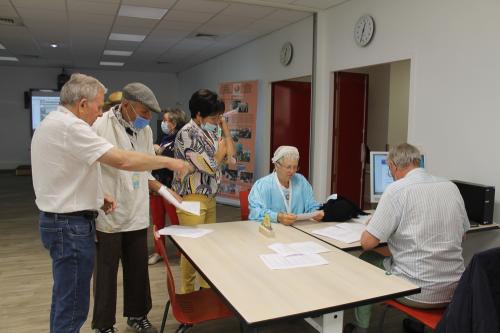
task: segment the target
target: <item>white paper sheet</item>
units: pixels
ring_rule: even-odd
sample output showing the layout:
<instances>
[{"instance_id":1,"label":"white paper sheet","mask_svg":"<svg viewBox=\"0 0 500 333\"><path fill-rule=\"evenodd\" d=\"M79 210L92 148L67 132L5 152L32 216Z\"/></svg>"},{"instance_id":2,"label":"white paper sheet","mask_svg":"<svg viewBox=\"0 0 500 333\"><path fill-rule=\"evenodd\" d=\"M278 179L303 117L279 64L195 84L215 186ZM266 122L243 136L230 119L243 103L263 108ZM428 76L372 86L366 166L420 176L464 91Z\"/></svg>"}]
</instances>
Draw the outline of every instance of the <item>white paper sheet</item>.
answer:
<instances>
[{"instance_id":1,"label":"white paper sheet","mask_svg":"<svg viewBox=\"0 0 500 333\"><path fill-rule=\"evenodd\" d=\"M286 244L280 243L273 243L267 247L271 249L282 256L286 256L302 254L316 254L323 253L331 251L330 250L319 244L315 242L311 241L305 242L299 242Z\"/></svg>"},{"instance_id":2,"label":"white paper sheet","mask_svg":"<svg viewBox=\"0 0 500 333\"><path fill-rule=\"evenodd\" d=\"M340 223L335 226L337 227L346 230L351 231L354 233L359 233L361 236L361 233L365 230L366 226L365 224L361 223L352 222L350 223Z\"/></svg>"},{"instance_id":3,"label":"white paper sheet","mask_svg":"<svg viewBox=\"0 0 500 333\"><path fill-rule=\"evenodd\" d=\"M199 216L200 214L200 202L196 201L187 201L179 202L169 191L165 189L166 190L160 190L158 193L162 195L165 199L171 203L176 207L180 209L195 215Z\"/></svg>"},{"instance_id":4,"label":"white paper sheet","mask_svg":"<svg viewBox=\"0 0 500 333\"><path fill-rule=\"evenodd\" d=\"M159 230L159 234L162 235L170 235L183 237L194 238L198 238L214 231L210 229L197 228L185 226L173 225L174 226L169 226Z\"/></svg>"},{"instance_id":5,"label":"white paper sheet","mask_svg":"<svg viewBox=\"0 0 500 333\"><path fill-rule=\"evenodd\" d=\"M307 220L311 219L318 214L318 211L313 211L315 212L301 214L297 214L297 219L295 220L299 221L303 220Z\"/></svg>"},{"instance_id":6,"label":"white paper sheet","mask_svg":"<svg viewBox=\"0 0 500 333\"><path fill-rule=\"evenodd\" d=\"M288 256L284 256L277 254L265 254L260 256L261 259L269 269L285 269L316 266L323 265L329 263L324 258L317 254L297 255Z\"/></svg>"},{"instance_id":7,"label":"white paper sheet","mask_svg":"<svg viewBox=\"0 0 500 333\"><path fill-rule=\"evenodd\" d=\"M325 228L313 230L312 233L315 234L327 237L346 243L351 243L355 242L360 241L361 237L361 232L354 232L350 230L343 229L335 226Z\"/></svg>"}]
</instances>

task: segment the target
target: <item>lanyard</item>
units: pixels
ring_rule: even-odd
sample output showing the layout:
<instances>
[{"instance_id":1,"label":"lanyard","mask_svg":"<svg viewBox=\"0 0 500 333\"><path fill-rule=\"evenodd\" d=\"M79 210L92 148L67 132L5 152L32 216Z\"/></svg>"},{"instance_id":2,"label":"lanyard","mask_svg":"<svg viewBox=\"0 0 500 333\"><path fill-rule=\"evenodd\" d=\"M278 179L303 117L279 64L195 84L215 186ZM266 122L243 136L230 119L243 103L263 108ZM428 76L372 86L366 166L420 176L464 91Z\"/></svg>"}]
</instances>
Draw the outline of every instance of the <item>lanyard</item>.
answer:
<instances>
[{"instance_id":1,"label":"lanyard","mask_svg":"<svg viewBox=\"0 0 500 333\"><path fill-rule=\"evenodd\" d=\"M288 213L290 214L291 212L292 192L292 181L290 178L289 185L289 196L288 200L286 199L281 183L280 183L277 175L276 172L274 173L276 182L282 196L287 212Z\"/></svg>"}]
</instances>

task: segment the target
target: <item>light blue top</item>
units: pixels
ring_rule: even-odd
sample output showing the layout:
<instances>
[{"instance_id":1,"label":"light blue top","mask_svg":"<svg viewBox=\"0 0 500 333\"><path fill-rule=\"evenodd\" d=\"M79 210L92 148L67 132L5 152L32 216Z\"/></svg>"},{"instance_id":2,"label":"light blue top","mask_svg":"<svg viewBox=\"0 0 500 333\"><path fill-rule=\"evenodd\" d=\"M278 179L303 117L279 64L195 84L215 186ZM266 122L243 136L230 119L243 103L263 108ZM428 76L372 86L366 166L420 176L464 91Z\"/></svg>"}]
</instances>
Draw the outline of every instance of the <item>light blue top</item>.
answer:
<instances>
[{"instance_id":1,"label":"light blue top","mask_svg":"<svg viewBox=\"0 0 500 333\"><path fill-rule=\"evenodd\" d=\"M275 173L272 173L260 179L253 185L248 199L250 211L249 220L262 221L265 215L268 214L272 222L277 222L277 216L279 212L287 212L283 196L279 188L276 179ZM315 199L312 188L306 178L300 174L296 173L291 180L292 186L291 213L296 214L309 213L318 209L320 205Z\"/></svg>"}]
</instances>

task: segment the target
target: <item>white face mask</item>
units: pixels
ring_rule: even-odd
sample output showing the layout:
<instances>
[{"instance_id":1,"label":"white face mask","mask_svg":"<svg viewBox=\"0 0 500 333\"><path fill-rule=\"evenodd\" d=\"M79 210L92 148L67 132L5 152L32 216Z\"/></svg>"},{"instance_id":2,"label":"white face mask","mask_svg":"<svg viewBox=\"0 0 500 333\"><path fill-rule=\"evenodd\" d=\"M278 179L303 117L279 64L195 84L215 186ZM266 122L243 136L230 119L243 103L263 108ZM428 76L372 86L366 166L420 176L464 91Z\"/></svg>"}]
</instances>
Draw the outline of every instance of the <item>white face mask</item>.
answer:
<instances>
[{"instance_id":1,"label":"white face mask","mask_svg":"<svg viewBox=\"0 0 500 333\"><path fill-rule=\"evenodd\" d=\"M161 128L164 134L165 133L167 135L171 134L172 131L171 130L168 126L166 122L164 120L161 124Z\"/></svg>"}]
</instances>

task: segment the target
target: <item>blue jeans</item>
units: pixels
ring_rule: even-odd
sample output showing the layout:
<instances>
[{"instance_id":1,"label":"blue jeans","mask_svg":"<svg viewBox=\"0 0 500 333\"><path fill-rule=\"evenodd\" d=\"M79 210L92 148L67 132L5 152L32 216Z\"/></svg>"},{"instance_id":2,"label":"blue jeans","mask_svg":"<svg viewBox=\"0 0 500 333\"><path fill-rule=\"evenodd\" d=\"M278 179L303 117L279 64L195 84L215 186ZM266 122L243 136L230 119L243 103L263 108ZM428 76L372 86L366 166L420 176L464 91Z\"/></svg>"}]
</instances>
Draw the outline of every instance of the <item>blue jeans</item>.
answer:
<instances>
[{"instance_id":1,"label":"blue jeans","mask_svg":"<svg viewBox=\"0 0 500 333\"><path fill-rule=\"evenodd\" d=\"M50 333L77 333L85 322L88 314L90 293L90 282L94 266L95 250L95 223L93 219L81 216L72 216L53 214L46 214L41 212L39 222L42 243L49 252L52 259L53 284L50 320Z\"/></svg>"}]
</instances>

